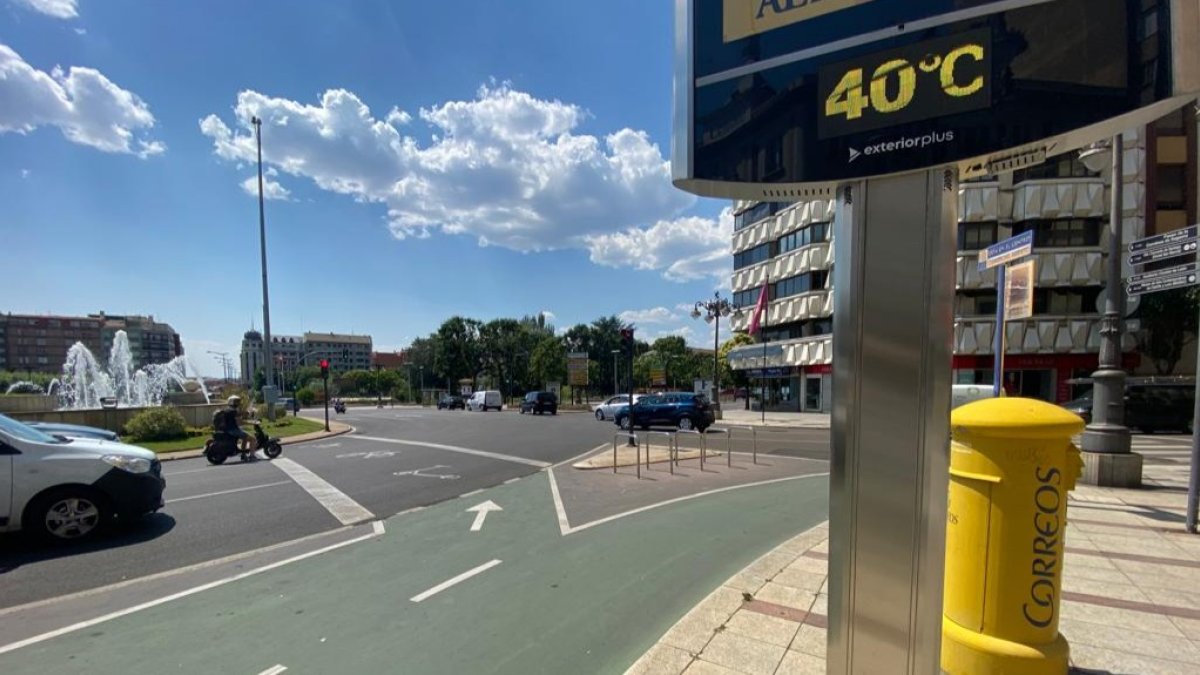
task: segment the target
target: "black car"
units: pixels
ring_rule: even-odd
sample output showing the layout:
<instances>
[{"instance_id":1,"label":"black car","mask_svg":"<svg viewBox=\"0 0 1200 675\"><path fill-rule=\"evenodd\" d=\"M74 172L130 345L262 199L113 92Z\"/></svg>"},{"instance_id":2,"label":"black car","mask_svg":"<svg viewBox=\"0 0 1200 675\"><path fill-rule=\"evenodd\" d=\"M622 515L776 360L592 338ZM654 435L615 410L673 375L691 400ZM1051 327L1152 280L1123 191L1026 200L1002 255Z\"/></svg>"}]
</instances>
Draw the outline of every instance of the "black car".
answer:
<instances>
[{"instance_id":1,"label":"black car","mask_svg":"<svg viewBox=\"0 0 1200 675\"><path fill-rule=\"evenodd\" d=\"M548 412L552 415L556 415L558 403L557 396L554 392L544 391L536 391L534 392L529 392L522 401L520 407L520 413L541 414Z\"/></svg>"},{"instance_id":2,"label":"black car","mask_svg":"<svg viewBox=\"0 0 1200 675\"><path fill-rule=\"evenodd\" d=\"M632 417L629 405L618 409L615 418L616 423L621 429L628 430L635 426L644 429L654 426L672 426L682 430L704 431L715 422L715 414L705 395L688 392L676 392L643 396L632 407Z\"/></svg>"},{"instance_id":3,"label":"black car","mask_svg":"<svg viewBox=\"0 0 1200 675\"><path fill-rule=\"evenodd\" d=\"M1163 382L1150 378L1129 378L1125 393L1125 413L1124 426L1147 433L1162 431L1173 431L1191 433L1195 400L1194 384L1174 381ZM1081 416L1090 424L1093 401L1093 392L1089 391L1078 398L1063 405L1069 411Z\"/></svg>"},{"instance_id":4,"label":"black car","mask_svg":"<svg viewBox=\"0 0 1200 675\"><path fill-rule=\"evenodd\" d=\"M465 409L465 401L461 396L453 395L444 395L437 401L437 410L446 409L450 410L457 409Z\"/></svg>"}]
</instances>

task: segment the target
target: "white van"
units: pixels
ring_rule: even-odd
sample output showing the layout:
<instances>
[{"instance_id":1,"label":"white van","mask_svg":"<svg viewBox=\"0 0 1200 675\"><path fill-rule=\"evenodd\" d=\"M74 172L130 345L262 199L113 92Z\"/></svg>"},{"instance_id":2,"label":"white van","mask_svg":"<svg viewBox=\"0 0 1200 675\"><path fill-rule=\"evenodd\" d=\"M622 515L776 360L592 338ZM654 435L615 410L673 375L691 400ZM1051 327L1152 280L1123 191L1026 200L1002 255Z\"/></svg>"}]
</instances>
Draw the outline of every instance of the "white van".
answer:
<instances>
[{"instance_id":1,"label":"white van","mask_svg":"<svg viewBox=\"0 0 1200 675\"><path fill-rule=\"evenodd\" d=\"M502 398L499 391L477 391L467 400L466 407L468 411L486 411L492 409L498 411L502 410Z\"/></svg>"},{"instance_id":2,"label":"white van","mask_svg":"<svg viewBox=\"0 0 1200 675\"><path fill-rule=\"evenodd\" d=\"M163 506L162 496L165 485L160 463L152 451L118 442L50 435L0 414L0 533L25 530L50 541L78 541L93 536L112 520L131 520L155 511Z\"/></svg>"},{"instance_id":3,"label":"white van","mask_svg":"<svg viewBox=\"0 0 1200 675\"><path fill-rule=\"evenodd\" d=\"M982 385L972 384L954 384L952 391L952 409L976 401L993 397L993 386L989 384ZM1004 396L1003 389L1000 396Z\"/></svg>"}]
</instances>

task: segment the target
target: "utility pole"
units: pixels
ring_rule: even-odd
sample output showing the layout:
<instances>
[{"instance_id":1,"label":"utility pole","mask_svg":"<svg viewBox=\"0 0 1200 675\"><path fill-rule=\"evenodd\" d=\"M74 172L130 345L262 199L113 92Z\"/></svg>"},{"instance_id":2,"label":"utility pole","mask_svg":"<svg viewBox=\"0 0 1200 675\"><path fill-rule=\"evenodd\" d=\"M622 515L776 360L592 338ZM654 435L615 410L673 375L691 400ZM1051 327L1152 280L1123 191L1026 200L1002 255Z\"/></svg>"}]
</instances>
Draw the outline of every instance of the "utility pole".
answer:
<instances>
[{"instance_id":1,"label":"utility pole","mask_svg":"<svg viewBox=\"0 0 1200 675\"><path fill-rule=\"evenodd\" d=\"M614 383L613 395L616 396L620 394L619 383L619 370L618 357L621 352L619 349L612 350L613 360L613 385Z\"/></svg>"},{"instance_id":2,"label":"utility pole","mask_svg":"<svg viewBox=\"0 0 1200 675\"><path fill-rule=\"evenodd\" d=\"M255 128L257 150L260 245L263 296L265 383L262 394L267 407L267 418L274 421L274 368L271 337L265 226L265 214L262 161L261 119L256 116L252 116L251 122Z\"/></svg>"}]
</instances>

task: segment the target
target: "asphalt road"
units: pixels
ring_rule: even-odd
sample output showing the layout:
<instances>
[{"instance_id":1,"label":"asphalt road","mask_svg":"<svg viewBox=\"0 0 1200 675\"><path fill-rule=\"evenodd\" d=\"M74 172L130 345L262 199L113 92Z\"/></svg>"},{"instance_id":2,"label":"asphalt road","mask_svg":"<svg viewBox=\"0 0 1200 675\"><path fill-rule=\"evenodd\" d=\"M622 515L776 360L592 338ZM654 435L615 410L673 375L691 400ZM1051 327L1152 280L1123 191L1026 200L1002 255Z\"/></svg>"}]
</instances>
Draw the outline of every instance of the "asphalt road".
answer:
<instances>
[{"instance_id":1,"label":"asphalt road","mask_svg":"<svg viewBox=\"0 0 1200 675\"><path fill-rule=\"evenodd\" d=\"M214 560L340 528L345 524L286 472L270 461L210 466L200 458L163 463L167 482L164 510L88 545L45 547L18 535L0 537L0 610ZM352 408L338 419L355 427L355 434L285 447L283 457L305 468L367 510L371 519L383 519L406 510L427 506L537 472L547 465L562 462L611 441L616 426L579 413L542 416L403 408ZM818 459L828 459L827 430L769 430L758 433L759 453ZM733 449L749 453L752 444L748 434L737 434ZM711 447L724 448L724 440L710 433Z\"/></svg>"}]
</instances>

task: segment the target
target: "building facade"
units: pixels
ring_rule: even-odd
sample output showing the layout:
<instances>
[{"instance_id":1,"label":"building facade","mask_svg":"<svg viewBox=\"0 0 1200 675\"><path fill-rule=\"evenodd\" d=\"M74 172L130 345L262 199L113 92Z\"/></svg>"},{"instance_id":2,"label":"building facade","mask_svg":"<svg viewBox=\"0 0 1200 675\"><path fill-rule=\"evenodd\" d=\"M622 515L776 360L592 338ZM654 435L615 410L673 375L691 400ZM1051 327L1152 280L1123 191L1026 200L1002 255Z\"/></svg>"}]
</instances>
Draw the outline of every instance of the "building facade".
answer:
<instances>
[{"instance_id":1,"label":"building facade","mask_svg":"<svg viewBox=\"0 0 1200 675\"><path fill-rule=\"evenodd\" d=\"M978 270L978 251L1008 237L1032 230L1037 268L1033 318L1006 323L1005 388L1011 393L1062 403L1078 393L1076 381L1097 369L1107 256L1111 171L1090 172L1074 153L1025 170L963 183L960 187L954 337L954 377L956 383L992 383L997 272ZM828 411L831 402L833 221L835 204L829 199L789 204L738 202L734 208L732 292L736 308L731 328L745 332L762 288L768 287L770 302L762 321L764 342L731 351L731 367L748 373L757 388L765 383L768 410ZM1126 242L1196 223L1196 169L1194 128L1182 112L1125 134L1122 171L1123 195L1122 232ZM1127 332L1123 344L1126 368L1136 372L1140 364L1134 337Z\"/></svg>"},{"instance_id":2,"label":"building facade","mask_svg":"<svg viewBox=\"0 0 1200 675\"><path fill-rule=\"evenodd\" d=\"M277 373L287 372L303 366L316 366L321 358L329 359L331 372L337 373L360 369L369 369L372 365L372 341L370 336L347 335L331 333L314 333L308 332L300 336L272 336L272 353ZM244 333L240 353L241 383L247 387L252 386L255 373L264 368L263 334L253 329Z\"/></svg>"},{"instance_id":3,"label":"building facade","mask_svg":"<svg viewBox=\"0 0 1200 675\"><path fill-rule=\"evenodd\" d=\"M54 373L60 372L68 350L77 342L84 344L102 364L107 362L116 332L123 330L128 334L134 368L157 363L165 363L184 353L179 335L168 324L156 321L152 316L114 316L101 312L84 317L0 314L0 370L27 371Z\"/></svg>"},{"instance_id":4,"label":"building facade","mask_svg":"<svg viewBox=\"0 0 1200 675\"><path fill-rule=\"evenodd\" d=\"M123 316L109 315L101 312L89 315L88 319L95 319L101 322L101 339L103 354L110 354L115 335L119 331L125 331L128 338L134 367L138 368L150 364L162 364L184 354L180 336L169 324L156 321L153 316L144 316L130 315Z\"/></svg>"}]
</instances>

